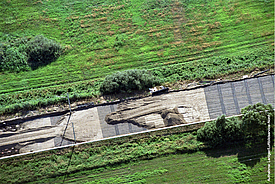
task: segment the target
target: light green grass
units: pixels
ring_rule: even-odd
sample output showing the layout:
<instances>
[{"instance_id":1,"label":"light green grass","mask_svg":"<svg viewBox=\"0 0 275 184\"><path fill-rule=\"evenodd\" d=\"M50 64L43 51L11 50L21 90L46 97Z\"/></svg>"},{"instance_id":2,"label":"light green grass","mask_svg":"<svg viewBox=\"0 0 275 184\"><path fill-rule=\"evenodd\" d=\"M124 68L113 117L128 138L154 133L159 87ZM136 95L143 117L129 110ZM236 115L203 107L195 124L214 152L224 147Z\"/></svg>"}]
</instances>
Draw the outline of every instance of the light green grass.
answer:
<instances>
[{"instance_id":1,"label":"light green grass","mask_svg":"<svg viewBox=\"0 0 275 184\"><path fill-rule=\"evenodd\" d=\"M76 83L83 88L83 92L76 90L71 91L81 98L99 96L98 87L86 85L87 81L96 81L99 85L105 76L117 71L136 68L151 70L155 72L161 71L163 66L173 69L170 74L161 77L168 82L176 80L192 80L206 78L201 72L191 71L194 75L188 73L183 67L180 72L174 69L175 64L187 65L202 70L206 69L211 71L214 58L219 56L230 57L246 55L259 49L269 50L269 53L255 60L252 66L247 66L243 61L239 61L240 68L228 71L219 69L211 78L244 70L248 72L253 70L257 67L261 69L272 68L274 61L273 47L274 35L274 1L243 1L239 0L213 1L202 0L198 1L178 0L180 1L165 0L159 5L153 0L98 1L88 0L41 1L28 0L30 1L17 0L11 1L5 0L0 3L0 30L0 39L3 43L7 38L12 39L24 36L31 37L41 34L60 43L67 48L67 52L56 61L44 67L31 71L16 73L1 72L0 77L0 93L10 96L17 96L13 93L24 94L29 91L35 93L34 89L39 89L46 93L48 87L53 91L59 88L69 91L66 86ZM23 103L15 97L13 101L0 103L0 112L5 112L7 104L12 105ZM121 47L114 46L117 39L124 40ZM206 66L197 66L197 63L203 63L205 58L209 59ZM42 100L34 96L30 98L35 101L36 105ZM54 99L56 94L48 94L47 98ZM48 104L60 102L60 100L53 100ZM27 103L31 103L29 99L21 99Z\"/></svg>"},{"instance_id":2,"label":"light green grass","mask_svg":"<svg viewBox=\"0 0 275 184\"><path fill-rule=\"evenodd\" d=\"M161 183L165 182L170 183L182 183L183 179L188 183L212 182L217 183L239 183L243 182L247 183L252 182L266 181L267 177L268 157L267 147L266 143L261 142L250 144L250 147L246 146L244 142L232 142L214 149L208 145L197 140L197 130L204 124L199 124L181 127L178 127L117 138L94 142L71 147L47 151L0 160L0 183L63 183L64 178L67 183L80 183L96 181L106 183L125 183L134 182ZM274 146L271 142L270 172L271 182L274 178Z\"/></svg>"},{"instance_id":3,"label":"light green grass","mask_svg":"<svg viewBox=\"0 0 275 184\"><path fill-rule=\"evenodd\" d=\"M203 152L198 152L190 154L184 154L170 155L166 157L156 158L152 160L129 164L117 169L113 168L108 168L102 171L92 171L84 173L80 178L75 175L69 176L64 180L68 183L108 183L104 181L111 181L117 178L123 179L126 178L131 178L132 180L137 182L142 179L133 177L136 175L160 170L165 172L157 174L151 174L148 176L142 178L144 183L218 183L267 183L267 174L266 170L267 166L267 161L266 157L261 159L252 167L238 161L241 159L234 153L227 153L226 150L215 150L217 151L221 151L221 157L212 157ZM58 184L58 179L54 181ZM272 176L271 182L274 178Z\"/></svg>"},{"instance_id":4,"label":"light green grass","mask_svg":"<svg viewBox=\"0 0 275 184\"><path fill-rule=\"evenodd\" d=\"M141 183L203 183L272 183L274 179L274 173L270 173L271 175L270 182L268 182L267 170L268 164L266 153L261 144L253 148L258 150L257 152L249 153L245 148L237 147L229 149L225 148L205 151L206 152L201 151L189 154L174 154L150 160L144 160L116 166L112 166L98 169L84 171L56 178L39 181L39 183L62 183L65 177L65 183L128 183L132 182ZM272 162L270 172L274 171L274 165ZM271 160L274 160L274 154L271 155Z\"/></svg>"}]
</instances>

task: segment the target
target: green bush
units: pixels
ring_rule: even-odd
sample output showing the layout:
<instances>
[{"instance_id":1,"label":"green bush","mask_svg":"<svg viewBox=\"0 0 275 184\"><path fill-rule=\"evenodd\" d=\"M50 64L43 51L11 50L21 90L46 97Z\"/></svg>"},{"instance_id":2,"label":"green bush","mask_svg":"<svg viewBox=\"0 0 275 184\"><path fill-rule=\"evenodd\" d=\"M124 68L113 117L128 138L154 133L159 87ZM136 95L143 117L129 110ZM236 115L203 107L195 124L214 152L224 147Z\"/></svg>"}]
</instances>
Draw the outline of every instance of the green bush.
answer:
<instances>
[{"instance_id":1,"label":"green bush","mask_svg":"<svg viewBox=\"0 0 275 184\"><path fill-rule=\"evenodd\" d=\"M28 60L29 64L32 68L36 68L39 66L47 65L48 64L57 59L61 54L63 50L62 46L54 41L46 38L44 36L40 35L39 35L35 37L27 43L26 52L28 56Z\"/></svg>"},{"instance_id":2,"label":"green bush","mask_svg":"<svg viewBox=\"0 0 275 184\"><path fill-rule=\"evenodd\" d=\"M0 71L14 71L18 72L21 71L28 70L29 67L28 66L26 53L22 52L20 52L17 48L9 47L5 49L5 54L4 52L1 56L0 54Z\"/></svg>"},{"instance_id":3,"label":"green bush","mask_svg":"<svg viewBox=\"0 0 275 184\"><path fill-rule=\"evenodd\" d=\"M50 40L41 35L37 36L30 40L30 38L22 37L10 36L6 35L5 40L4 38L0 40L0 71L7 71L16 72L30 70L30 67L34 69L41 65L45 65L53 61L59 57L64 49L60 45L52 40Z\"/></svg>"},{"instance_id":4,"label":"green bush","mask_svg":"<svg viewBox=\"0 0 275 184\"><path fill-rule=\"evenodd\" d=\"M153 75L148 71L146 70L126 70L128 71L118 72L107 76L104 80L100 87L100 91L102 94L123 93L129 93L133 90L140 90L144 89L160 84L160 81Z\"/></svg>"},{"instance_id":5,"label":"green bush","mask_svg":"<svg viewBox=\"0 0 275 184\"><path fill-rule=\"evenodd\" d=\"M121 34L123 35L117 35L113 46L117 51L122 47L124 46L126 41L125 34Z\"/></svg>"},{"instance_id":6,"label":"green bush","mask_svg":"<svg viewBox=\"0 0 275 184\"><path fill-rule=\"evenodd\" d=\"M259 103L247 106L241 110L243 116L240 121L237 117L226 119L224 115L218 117L216 121L206 123L204 127L203 127L197 131L197 137L199 141L206 142L212 146L217 146L229 142L239 140L245 140L246 142L255 141L253 140L263 141L267 138L268 126L268 114L270 117L270 123L271 127L270 127L272 139L273 141L274 133L274 111L271 104L266 105Z\"/></svg>"},{"instance_id":7,"label":"green bush","mask_svg":"<svg viewBox=\"0 0 275 184\"><path fill-rule=\"evenodd\" d=\"M8 40L0 43L0 71L16 71L16 72L29 70L29 67L27 61L27 55L25 51L27 39L23 37L24 38L20 38L12 40Z\"/></svg>"},{"instance_id":8,"label":"green bush","mask_svg":"<svg viewBox=\"0 0 275 184\"><path fill-rule=\"evenodd\" d=\"M274 112L273 108L271 104L265 105L261 103L256 103L258 104L250 105L242 109L241 112L243 114L241 127L247 138L254 138L252 139L259 137L266 137L268 130L268 114L270 117L270 125L274 125Z\"/></svg>"},{"instance_id":9,"label":"green bush","mask_svg":"<svg viewBox=\"0 0 275 184\"><path fill-rule=\"evenodd\" d=\"M204 127L203 127L197 131L197 139L200 141L205 142L214 147L225 143L234 141L239 140L243 138L243 134L240 127L241 125L241 121L237 118L235 118L225 119L225 115L221 115L223 116L218 117L216 121L208 122L206 123Z\"/></svg>"},{"instance_id":10,"label":"green bush","mask_svg":"<svg viewBox=\"0 0 275 184\"><path fill-rule=\"evenodd\" d=\"M165 8L169 7L167 8L171 7L172 1L170 0L148 0L144 2L141 8L146 10L157 9Z\"/></svg>"}]
</instances>

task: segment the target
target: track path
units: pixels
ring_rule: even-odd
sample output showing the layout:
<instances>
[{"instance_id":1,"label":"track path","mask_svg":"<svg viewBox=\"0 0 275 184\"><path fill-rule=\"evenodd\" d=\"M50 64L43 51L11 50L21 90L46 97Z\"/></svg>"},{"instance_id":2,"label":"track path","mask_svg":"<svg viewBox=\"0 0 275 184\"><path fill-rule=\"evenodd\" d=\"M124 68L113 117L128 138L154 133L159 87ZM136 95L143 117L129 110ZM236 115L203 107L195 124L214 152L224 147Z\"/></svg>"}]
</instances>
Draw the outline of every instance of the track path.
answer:
<instances>
[{"instance_id":1,"label":"track path","mask_svg":"<svg viewBox=\"0 0 275 184\"><path fill-rule=\"evenodd\" d=\"M163 120L159 114L162 109L171 109L176 107L187 123L200 121L214 119L223 114L227 116L238 115L243 107L260 102L266 104L270 103L274 106L274 74L262 77L246 79L238 81L216 84L204 87L165 94L153 97L148 97L110 105L104 105L74 112L71 117L70 122L74 122L74 128L77 141L82 142L94 140L143 131L149 128L159 128L165 126ZM69 116L67 115L58 116L48 116L27 121L21 123L18 131L14 132L8 131L4 132L0 132L0 157L18 153L23 153L61 146L61 137L63 133ZM70 123L65 134L65 140L62 141L62 145L73 144L73 130ZM121 123L111 125L105 122L105 117L111 113L111 118L123 120Z\"/></svg>"}]
</instances>

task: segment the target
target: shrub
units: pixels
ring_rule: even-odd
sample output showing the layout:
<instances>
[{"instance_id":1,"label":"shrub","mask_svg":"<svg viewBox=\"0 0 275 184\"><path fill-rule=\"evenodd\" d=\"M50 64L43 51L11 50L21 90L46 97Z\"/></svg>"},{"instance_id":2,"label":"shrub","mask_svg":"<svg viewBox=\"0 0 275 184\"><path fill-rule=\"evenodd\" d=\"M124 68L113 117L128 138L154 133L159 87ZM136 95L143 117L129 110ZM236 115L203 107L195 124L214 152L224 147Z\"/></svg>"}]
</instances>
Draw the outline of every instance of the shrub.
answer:
<instances>
[{"instance_id":1,"label":"shrub","mask_svg":"<svg viewBox=\"0 0 275 184\"><path fill-rule=\"evenodd\" d=\"M59 44L40 35L32 39L24 37L19 38L12 36L7 36L6 41L5 39L1 40L0 47L0 71L9 71L14 72L25 71L30 69L30 67L34 69L41 65L45 65L53 61L58 58L61 54L63 49Z\"/></svg>"},{"instance_id":2,"label":"shrub","mask_svg":"<svg viewBox=\"0 0 275 184\"><path fill-rule=\"evenodd\" d=\"M231 141L239 140L243 138L243 134L240 127L241 123L241 121L237 118L235 118L225 119L225 115L221 115L223 116L218 117L216 121L208 122L206 123L204 127L203 127L197 131L197 137L199 141L201 141L205 142L214 147Z\"/></svg>"},{"instance_id":3,"label":"shrub","mask_svg":"<svg viewBox=\"0 0 275 184\"><path fill-rule=\"evenodd\" d=\"M142 9L148 10L155 9L159 9L169 7L171 6L172 2L171 0L146 0L148 1L144 1L146 2L142 4Z\"/></svg>"},{"instance_id":4,"label":"shrub","mask_svg":"<svg viewBox=\"0 0 275 184\"><path fill-rule=\"evenodd\" d=\"M20 38L9 40L10 38L7 40L1 43L0 44L0 71L15 71L17 72L22 71L29 70L29 67L27 61L27 55L25 51L26 46L27 38L23 37L24 38Z\"/></svg>"},{"instance_id":5,"label":"shrub","mask_svg":"<svg viewBox=\"0 0 275 184\"><path fill-rule=\"evenodd\" d=\"M118 93L122 92L123 93L129 93L133 90L140 90L148 88L159 84L160 82L157 78L148 71L146 70L138 70L134 69L136 70L129 70L115 73L106 77L100 87L100 92L103 94L107 94Z\"/></svg>"},{"instance_id":6,"label":"shrub","mask_svg":"<svg viewBox=\"0 0 275 184\"><path fill-rule=\"evenodd\" d=\"M241 112L243 114L241 127L247 138L253 137L252 138L254 139L258 137L262 137L262 136L266 137L268 130L267 131L268 125L268 114L270 117L270 124L273 125L274 121L274 111L271 104L265 105L261 103L256 103L258 104L250 105L242 109Z\"/></svg>"},{"instance_id":7,"label":"shrub","mask_svg":"<svg viewBox=\"0 0 275 184\"><path fill-rule=\"evenodd\" d=\"M22 52L20 52L18 48L10 47L6 48L5 47L4 53L3 51L1 55L0 53L0 71L15 71L17 72L27 70L29 69L27 61L27 58L26 53Z\"/></svg>"},{"instance_id":8,"label":"shrub","mask_svg":"<svg viewBox=\"0 0 275 184\"><path fill-rule=\"evenodd\" d=\"M27 43L26 53L28 54L28 61L31 67L33 68L37 68L37 67L42 65L46 65L57 59L61 54L63 50L63 48L59 44L52 40L48 39L41 35L39 35L35 37Z\"/></svg>"},{"instance_id":9,"label":"shrub","mask_svg":"<svg viewBox=\"0 0 275 184\"><path fill-rule=\"evenodd\" d=\"M113 46L117 51L122 47L125 45L125 39L126 41L125 36L124 34L121 35L117 35Z\"/></svg>"}]
</instances>

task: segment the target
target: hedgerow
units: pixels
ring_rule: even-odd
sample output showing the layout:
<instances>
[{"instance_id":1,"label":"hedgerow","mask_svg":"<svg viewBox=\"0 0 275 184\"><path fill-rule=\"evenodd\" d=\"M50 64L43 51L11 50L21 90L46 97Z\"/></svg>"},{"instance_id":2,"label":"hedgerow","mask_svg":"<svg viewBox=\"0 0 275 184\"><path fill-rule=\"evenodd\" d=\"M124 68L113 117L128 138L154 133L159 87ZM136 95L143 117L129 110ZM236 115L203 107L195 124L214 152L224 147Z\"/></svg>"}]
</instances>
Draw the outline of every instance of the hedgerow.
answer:
<instances>
[{"instance_id":1,"label":"hedgerow","mask_svg":"<svg viewBox=\"0 0 275 184\"><path fill-rule=\"evenodd\" d=\"M262 70L268 66L273 66L274 62L274 53L273 49L263 48L258 49L254 49L249 52L238 55L232 56L218 56L199 60L199 62L197 61L184 62L184 63L165 66L165 65L158 68L152 70L153 74L159 77L164 79L168 82L182 80L190 80L213 79L219 77L222 75L226 75L242 71L250 72L257 68Z\"/></svg>"},{"instance_id":2,"label":"hedgerow","mask_svg":"<svg viewBox=\"0 0 275 184\"><path fill-rule=\"evenodd\" d=\"M12 93L0 94L0 115L5 114L9 114L17 112L24 110L24 111L36 109L40 107L45 107L51 105L63 103L67 103L67 99L62 97L66 97L68 91L71 102L83 99L94 97L98 94L99 82L89 81L85 82L75 83L76 84L63 85L55 87L51 87L32 90L27 90L20 92Z\"/></svg>"},{"instance_id":3,"label":"hedgerow","mask_svg":"<svg viewBox=\"0 0 275 184\"><path fill-rule=\"evenodd\" d=\"M102 94L123 93L129 93L133 90L140 90L144 89L160 84L160 80L149 72L150 71L144 70L140 70L134 69L136 70L129 70L115 73L106 77L100 87L100 91Z\"/></svg>"}]
</instances>

